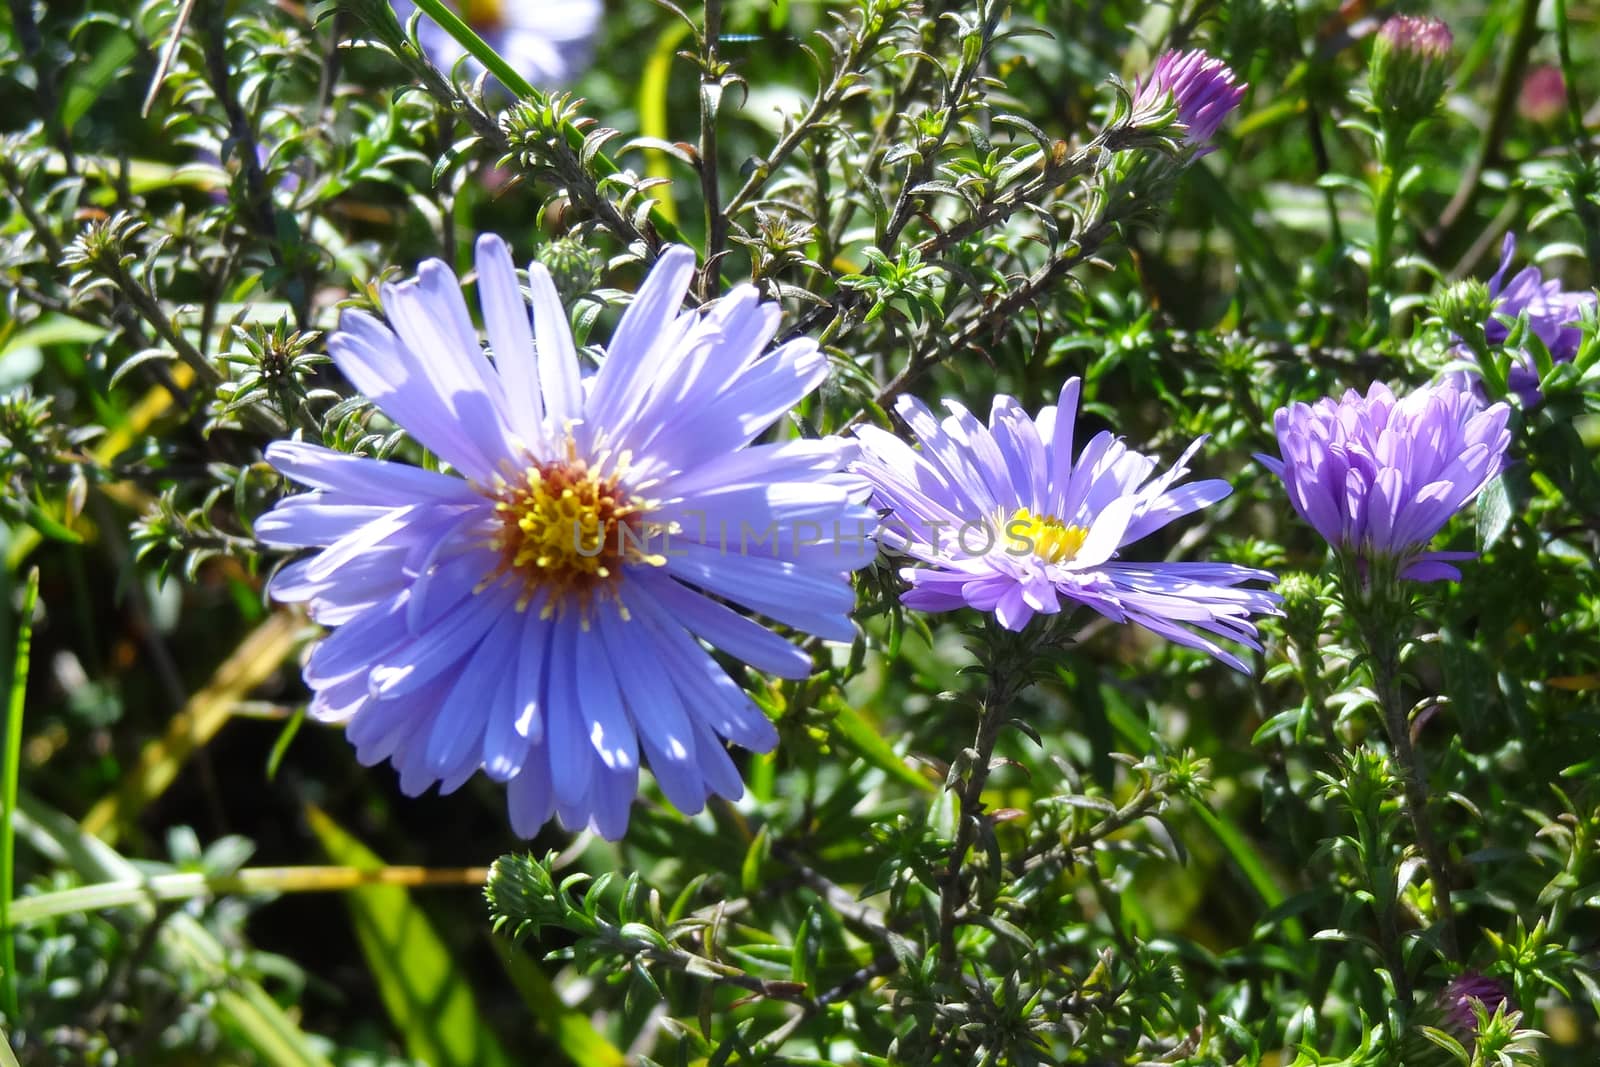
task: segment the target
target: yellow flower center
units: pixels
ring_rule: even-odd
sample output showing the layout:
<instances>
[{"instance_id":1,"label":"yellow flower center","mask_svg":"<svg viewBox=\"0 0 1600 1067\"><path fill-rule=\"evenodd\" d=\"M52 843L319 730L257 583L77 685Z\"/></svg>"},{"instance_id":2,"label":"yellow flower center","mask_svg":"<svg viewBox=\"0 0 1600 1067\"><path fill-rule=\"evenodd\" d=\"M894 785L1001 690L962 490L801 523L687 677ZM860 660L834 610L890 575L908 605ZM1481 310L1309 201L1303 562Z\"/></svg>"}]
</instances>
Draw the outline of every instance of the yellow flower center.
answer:
<instances>
[{"instance_id":1,"label":"yellow flower center","mask_svg":"<svg viewBox=\"0 0 1600 1067\"><path fill-rule=\"evenodd\" d=\"M1027 508L1018 508L1003 525L1008 547L1021 552L1031 542L1033 555L1049 563L1056 564L1073 560L1084 543L1090 531L1085 527L1064 523L1055 517L1036 515Z\"/></svg>"},{"instance_id":2,"label":"yellow flower center","mask_svg":"<svg viewBox=\"0 0 1600 1067\"><path fill-rule=\"evenodd\" d=\"M504 0L462 0L462 18L477 31L499 29L504 23Z\"/></svg>"},{"instance_id":3,"label":"yellow flower center","mask_svg":"<svg viewBox=\"0 0 1600 1067\"><path fill-rule=\"evenodd\" d=\"M506 477L497 476L489 494L495 501L496 526L489 542L501 555L501 564L483 585L508 575L524 584L516 607L523 611L541 593L544 599L540 615L549 617L576 603L586 623L596 599L615 599L623 567L629 564L663 566L667 559L654 551L665 528L645 519L653 503L633 494L621 483L628 457L624 453L608 471L605 456L594 468L578 457L569 441L567 458L530 465Z\"/></svg>"}]
</instances>

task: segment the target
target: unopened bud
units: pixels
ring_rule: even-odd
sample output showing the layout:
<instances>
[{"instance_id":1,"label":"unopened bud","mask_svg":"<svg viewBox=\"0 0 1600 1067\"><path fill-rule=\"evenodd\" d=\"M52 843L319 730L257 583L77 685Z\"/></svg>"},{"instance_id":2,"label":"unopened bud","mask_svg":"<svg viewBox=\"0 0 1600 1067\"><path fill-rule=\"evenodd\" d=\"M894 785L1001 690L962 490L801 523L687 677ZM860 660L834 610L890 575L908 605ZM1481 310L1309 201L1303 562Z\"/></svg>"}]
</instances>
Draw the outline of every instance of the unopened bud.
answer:
<instances>
[{"instance_id":1,"label":"unopened bud","mask_svg":"<svg viewBox=\"0 0 1600 1067\"><path fill-rule=\"evenodd\" d=\"M1377 33L1369 70L1369 83L1374 103L1386 117L1410 125L1430 116L1442 99L1449 68L1453 35L1444 23L1431 17L1398 15L1387 20Z\"/></svg>"}]
</instances>

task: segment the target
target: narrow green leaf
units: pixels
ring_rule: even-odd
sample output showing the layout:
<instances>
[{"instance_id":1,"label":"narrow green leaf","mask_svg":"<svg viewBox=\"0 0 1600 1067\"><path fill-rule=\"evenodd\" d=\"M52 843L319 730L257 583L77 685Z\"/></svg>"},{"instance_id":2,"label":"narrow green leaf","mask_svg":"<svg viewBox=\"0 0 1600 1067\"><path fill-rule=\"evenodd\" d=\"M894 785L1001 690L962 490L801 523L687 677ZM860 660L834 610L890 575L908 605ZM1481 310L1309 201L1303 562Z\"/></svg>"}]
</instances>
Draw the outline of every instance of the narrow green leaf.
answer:
<instances>
[{"instance_id":1,"label":"narrow green leaf","mask_svg":"<svg viewBox=\"0 0 1600 1067\"><path fill-rule=\"evenodd\" d=\"M32 617L38 597L39 571L35 568L28 574L21 611L18 616L11 664L3 759L0 763L0 786L3 790L3 816L0 820L0 966L4 969L0 979L0 1005L9 1019L18 1018L15 949L10 911L14 887L14 814L16 810L21 756L22 728L32 635Z\"/></svg>"},{"instance_id":2,"label":"narrow green leaf","mask_svg":"<svg viewBox=\"0 0 1600 1067\"><path fill-rule=\"evenodd\" d=\"M637 99L641 133L646 138L653 138L665 143L671 142L668 114L668 92L673 60L689 29L688 23L675 21L661 34L642 72ZM646 149L644 153L646 173L649 177L671 179L670 155L665 151ZM661 213L676 223L677 215L670 184L651 188L650 195L655 199Z\"/></svg>"},{"instance_id":3,"label":"narrow green leaf","mask_svg":"<svg viewBox=\"0 0 1600 1067\"><path fill-rule=\"evenodd\" d=\"M512 1067L512 1062L481 1018L474 997L450 951L406 889L393 886L369 886L352 891L347 897L357 938L396 1030L403 1038L409 1055L434 1067ZM309 808L308 823L332 861L360 868L381 868L384 862L317 808Z\"/></svg>"},{"instance_id":4,"label":"narrow green leaf","mask_svg":"<svg viewBox=\"0 0 1600 1067\"><path fill-rule=\"evenodd\" d=\"M836 695L823 700L823 707L834 714L833 722L837 729L837 734L846 745L870 764L883 770L903 783L927 793L936 793L939 787L906 763L871 725L846 701Z\"/></svg>"},{"instance_id":5,"label":"narrow green leaf","mask_svg":"<svg viewBox=\"0 0 1600 1067\"><path fill-rule=\"evenodd\" d=\"M1480 495L1478 502L1477 536L1480 552L1485 552L1492 548L1508 528L1512 514L1512 506L1503 473L1491 480Z\"/></svg>"},{"instance_id":6,"label":"narrow green leaf","mask_svg":"<svg viewBox=\"0 0 1600 1067\"><path fill-rule=\"evenodd\" d=\"M265 1067L332 1067L331 1063L261 985L238 971L231 954L191 915L180 913L168 916L159 929L158 948L167 966L194 968L208 987L220 990L211 1017L238 1043L246 1046ZM19 796L15 814L19 830L35 848L56 863L73 868L84 879L97 882L122 881L140 878L141 871L102 841L84 832L73 820L26 795ZM133 906L146 922L154 918L154 905L142 902Z\"/></svg>"},{"instance_id":7,"label":"narrow green leaf","mask_svg":"<svg viewBox=\"0 0 1600 1067\"><path fill-rule=\"evenodd\" d=\"M70 131L118 77L131 69L138 47L133 37L125 33L119 33L107 40L88 64L72 68L62 101L60 111L61 123Z\"/></svg>"},{"instance_id":8,"label":"narrow green leaf","mask_svg":"<svg viewBox=\"0 0 1600 1067\"><path fill-rule=\"evenodd\" d=\"M509 978L529 1009L531 1015L573 1063L582 1067L624 1067L628 1062L626 1055L598 1032L583 1013L567 1006L561 999L550 980L528 956L515 946L500 941L500 957Z\"/></svg>"},{"instance_id":9,"label":"narrow green leaf","mask_svg":"<svg viewBox=\"0 0 1600 1067\"><path fill-rule=\"evenodd\" d=\"M1243 874L1262 902L1270 909L1279 907L1285 901L1285 893L1279 886L1266 864L1248 838L1231 819L1212 811L1202 804L1195 804L1192 809L1213 834ZM1304 929L1298 920L1285 914L1281 925L1286 939L1292 945L1299 946L1305 943Z\"/></svg>"},{"instance_id":10,"label":"narrow green leaf","mask_svg":"<svg viewBox=\"0 0 1600 1067\"><path fill-rule=\"evenodd\" d=\"M476 59L511 92L520 99L542 99L542 95L491 47L462 19L439 0L415 0L416 6L432 19L470 55ZM687 243L676 225L661 209L658 203L651 208L651 219L657 230L667 241ZM603 178L617 174L620 168L606 156L597 153L591 162L594 170ZM583 132L568 124L565 132L568 143L576 150L583 151L585 139Z\"/></svg>"}]
</instances>

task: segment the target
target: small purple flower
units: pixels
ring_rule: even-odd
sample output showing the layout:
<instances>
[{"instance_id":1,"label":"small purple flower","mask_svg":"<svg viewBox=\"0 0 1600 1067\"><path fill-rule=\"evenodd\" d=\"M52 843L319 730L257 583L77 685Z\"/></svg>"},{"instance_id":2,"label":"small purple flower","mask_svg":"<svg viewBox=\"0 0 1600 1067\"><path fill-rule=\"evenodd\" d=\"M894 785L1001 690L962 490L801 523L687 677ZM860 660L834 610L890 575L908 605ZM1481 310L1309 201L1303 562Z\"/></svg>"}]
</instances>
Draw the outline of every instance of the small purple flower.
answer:
<instances>
[{"instance_id":1,"label":"small purple flower","mask_svg":"<svg viewBox=\"0 0 1600 1067\"><path fill-rule=\"evenodd\" d=\"M1496 980L1468 970L1451 981L1441 995L1440 1000L1448 1024L1458 1034L1475 1035L1478 1028L1478 1020L1474 1005L1479 1003L1487 1014L1493 1015L1510 1000L1505 986Z\"/></svg>"},{"instance_id":2,"label":"small purple flower","mask_svg":"<svg viewBox=\"0 0 1600 1067\"><path fill-rule=\"evenodd\" d=\"M842 473L855 445L837 438L750 444L827 376L827 358L809 338L767 352L780 312L748 285L737 286L705 313L679 311L696 262L687 248L666 249L620 321L599 371L584 376L557 290L542 265L528 268L533 318L504 241L487 234L477 241L477 293L494 363L488 361L456 276L439 260L424 262L413 280L382 288L385 321L349 310L328 345L333 360L356 387L451 469L448 473L357 457L298 441L269 445L267 460L312 491L286 499L257 521L256 533L267 545L320 550L279 570L268 589L277 600L307 604L312 619L333 630L312 652L303 669L317 720L343 725L363 764L391 761L407 794L457 788L480 770L507 785L512 826L530 837L555 813L568 828L589 826L613 840L625 831L641 765L647 762L666 797L684 812L697 812L712 792L736 800L744 788L723 741L765 752L777 731L706 647L772 675L803 679L811 656L734 607L833 641L853 639L851 571L871 559L856 532L873 521L862 480Z\"/></svg>"},{"instance_id":3,"label":"small purple flower","mask_svg":"<svg viewBox=\"0 0 1600 1067\"><path fill-rule=\"evenodd\" d=\"M1397 399L1384 383L1373 383L1365 397L1351 389L1338 401L1326 397L1313 405L1296 403L1277 411L1274 421L1281 457L1257 457L1282 479L1295 510L1337 550L1365 561L1389 559L1400 578L1421 581L1461 578L1459 571L1447 561L1473 558L1473 553L1423 551L1431 540L1502 468L1510 437L1506 404L1484 407L1470 392L1444 381Z\"/></svg>"},{"instance_id":4,"label":"small purple flower","mask_svg":"<svg viewBox=\"0 0 1600 1067\"><path fill-rule=\"evenodd\" d=\"M1160 56L1152 70L1136 84L1134 104L1135 112L1147 111L1164 106L1168 93L1172 96L1180 120L1186 128L1186 143L1210 151L1210 142L1219 126L1238 105L1247 87L1224 62L1197 49L1185 52L1169 51Z\"/></svg>"},{"instance_id":5,"label":"small purple flower","mask_svg":"<svg viewBox=\"0 0 1600 1067\"><path fill-rule=\"evenodd\" d=\"M451 0L450 4L479 36L536 88L551 90L568 88L589 64L603 11L602 0ZM426 15L419 21L418 36L423 48L436 65L448 72L466 54L458 42ZM390 0L398 18L405 24L417 10L411 0ZM467 64L473 78L482 73L482 67L473 59Z\"/></svg>"},{"instance_id":6,"label":"small purple flower","mask_svg":"<svg viewBox=\"0 0 1600 1067\"><path fill-rule=\"evenodd\" d=\"M1559 279L1545 279L1537 267L1529 265L1506 281L1516 248L1516 236L1508 233L1504 239L1501 264L1490 282L1490 293L1495 302L1492 315L1484 324L1485 340L1494 345L1503 344L1509 335L1510 325L1523 315L1527 316L1530 331L1542 342L1555 362L1572 362L1582 341L1582 332L1578 324L1586 310L1596 304L1597 297L1594 291L1563 291ZM1531 355L1518 352L1511 365L1508 374L1508 387L1522 398L1525 406L1531 407L1541 399L1537 369Z\"/></svg>"},{"instance_id":7,"label":"small purple flower","mask_svg":"<svg viewBox=\"0 0 1600 1067\"><path fill-rule=\"evenodd\" d=\"M856 469L874 485L876 503L888 510L878 540L927 565L901 570L911 587L901 599L907 607L936 613L968 606L993 614L1006 629L1019 631L1034 617L1082 604L1117 622L1132 622L1182 645L1203 650L1237 670L1249 672L1245 664L1208 634L1258 649L1252 614L1277 613L1279 597L1263 589L1239 588L1249 581L1273 582L1272 573L1228 563L1140 562L1117 557L1123 548L1230 494L1230 485L1217 479L1177 486L1201 440L1191 445L1169 471L1151 480L1157 461L1129 449L1109 431L1096 434L1074 461L1072 445L1081 381L1074 377L1063 386L1059 406L1047 406L1031 419L1011 396L995 396L987 427L958 402L943 402L950 415L941 422L920 400L902 396L895 408L922 446L920 451L875 426L858 429L863 454Z\"/></svg>"}]
</instances>

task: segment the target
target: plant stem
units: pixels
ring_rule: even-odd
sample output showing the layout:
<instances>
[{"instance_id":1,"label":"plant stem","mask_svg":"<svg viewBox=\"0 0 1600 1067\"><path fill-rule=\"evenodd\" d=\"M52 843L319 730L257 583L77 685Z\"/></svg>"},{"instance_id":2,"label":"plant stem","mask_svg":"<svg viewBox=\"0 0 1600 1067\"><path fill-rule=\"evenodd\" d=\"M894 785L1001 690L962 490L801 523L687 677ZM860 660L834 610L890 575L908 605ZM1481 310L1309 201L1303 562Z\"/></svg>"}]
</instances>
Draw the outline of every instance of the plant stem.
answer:
<instances>
[{"instance_id":1,"label":"plant stem","mask_svg":"<svg viewBox=\"0 0 1600 1067\"><path fill-rule=\"evenodd\" d=\"M720 271L719 263L725 249L729 219L723 208L719 184L717 136L716 126L724 84L724 74L717 47L722 28L721 0L707 0L705 5L701 85L699 94L700 116L700 142L697 160L706 215L706 244L700 288L703 299L712 299L716 294Z\"/></svg>"},{"instance_id":2,"label":"plant stem","mask_svg":"<svg viewBox=\"0 0 1600 1067\"><path fill-rule=\"evenodd\" d=\"M1446 956L1457 962L1461 960L1456 936L1449 866L1446 855L1433 831L1429 817L1430 795L1411 740L1408 714L1402 700L1399 681L1399 642L1392 633L1377 634L1369 631L1366 635L1374 684L1405 793L1406 807L1431 878L1441 926L1441 943Z\"/></svg>"},{"instance_id":3,"label":"plant stem","mask_svg":"<svg viewBox=\"0 0 1600 1067\"><path fill-rule=\"evenodd\" d=\"M966 857L976 838L982 816L982 793L990 773L993 756L1000 730L1007 720L1007 708L1017 692L1002 664L990 671L986 692L979 706L979 723L973 745L959 756L968 766L967 773L958 786L958 811L956 836L940 886L939 954L943 965L947 970L957 965L955 935L958 910L965 900L963 870Z\"/></svg>"},{"instance_id":4,"label":"plant stem","mask_svg":"<svg viewBox=\"0 0 1600 1067\"><path fill-rule=\"evenodd\" d=\"M1537 16L1541 5L1539 0L1522 0L1514 32L1496 81L1492 109L1476 154L1457 192L1441 214L1439 224L1429 239L1436 249L1443 249L1468 218L1482 188L1482 176L1496 157L1510 125L1529 56L1539 32Z\"/></svg>"},{"instance_id":5,"label":"plant stem","mask_svg":"<svg viewBox=\"0 0 1600 1067\"><path fill-rule=\"evenodd\" d=\"M1376 343L1387 337L1390 325L1390 270L1397 209L1399 180L1409 128L1402 124L1385 120L1379 143L1380 151L1377 195L1374 208L1374 240L1372 248L1369 276L1368 310L1370 323L1369 341Z\"/></svg>"}]
</instances>

